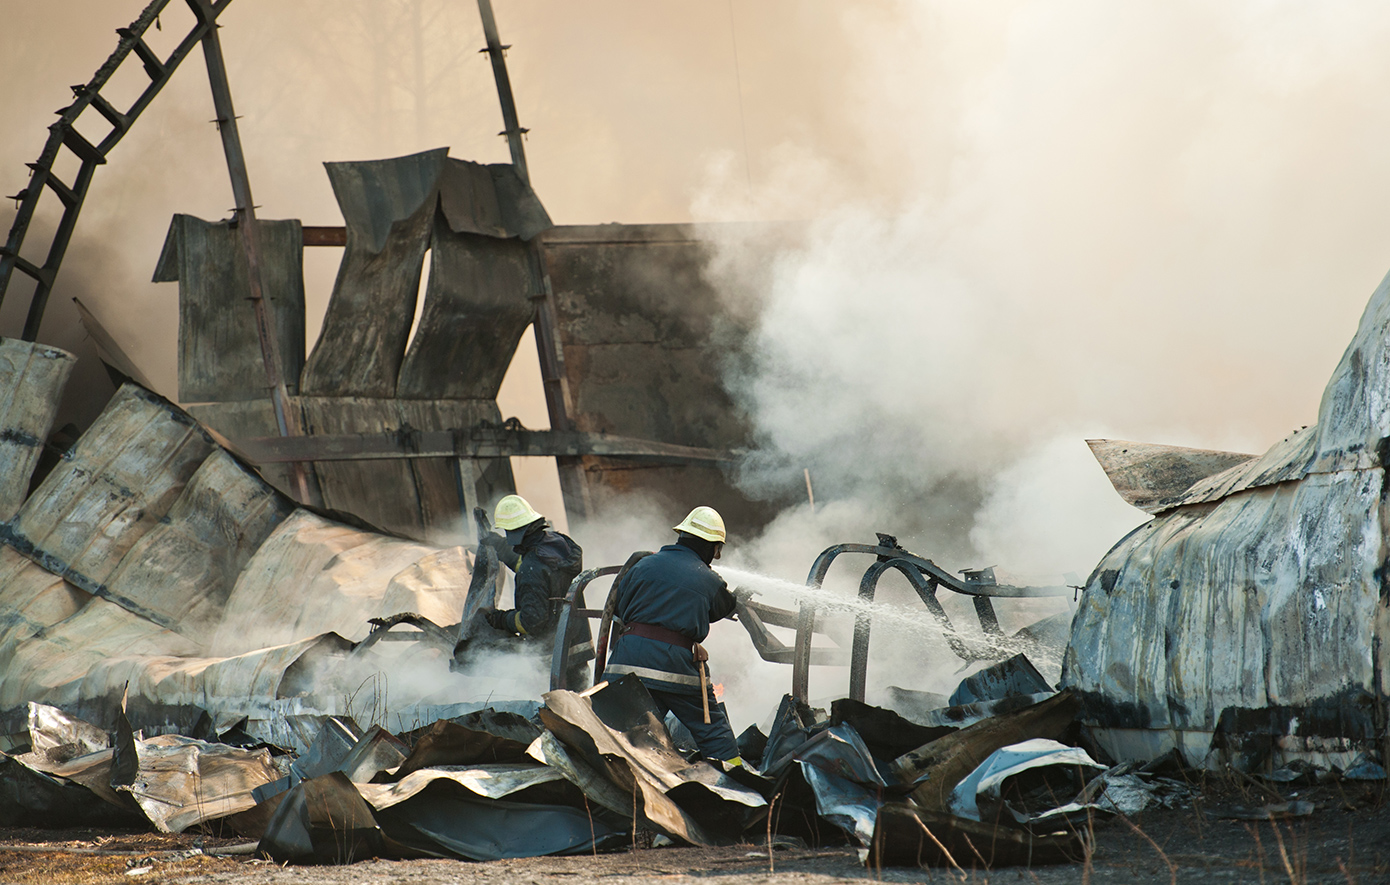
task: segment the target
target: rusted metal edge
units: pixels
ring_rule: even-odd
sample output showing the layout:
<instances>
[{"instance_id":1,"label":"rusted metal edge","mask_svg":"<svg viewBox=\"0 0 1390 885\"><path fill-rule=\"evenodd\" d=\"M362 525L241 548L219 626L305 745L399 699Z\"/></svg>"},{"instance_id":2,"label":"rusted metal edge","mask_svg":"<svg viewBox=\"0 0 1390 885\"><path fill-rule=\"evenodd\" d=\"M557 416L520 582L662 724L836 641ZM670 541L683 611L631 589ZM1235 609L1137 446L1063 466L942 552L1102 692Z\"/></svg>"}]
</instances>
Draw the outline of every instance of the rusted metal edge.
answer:
<instances>
[{"instance_id":1,"label":"rusted metal edge","mask_svg":"<svg viewBox=\"0 0 1390 885\"><path fill-rule=\"evenodd\" d=\"M138 384L154 392L155 386L118 344L114 338L79 298L73 298L82 325L94 345L99 359L106 365Z\"/></svg>"},{"instance_id":2,"label":"rusted metal edge","mask_svg":"<svg viewBox=\"0 0 1390 885\"><path fill-rule=\"evenodd\" d=\"M408 431L391 434L345 434L292 437L264 437L235 440L235 449L253 463L262 464L301 461L346 461L427 458L495 458L517 456L579 457L588 455L679 463L723 463L736 461L738 453L598 434L569 431L513 430L477 428L471 431Z\"/></svg>"}]
</instances>

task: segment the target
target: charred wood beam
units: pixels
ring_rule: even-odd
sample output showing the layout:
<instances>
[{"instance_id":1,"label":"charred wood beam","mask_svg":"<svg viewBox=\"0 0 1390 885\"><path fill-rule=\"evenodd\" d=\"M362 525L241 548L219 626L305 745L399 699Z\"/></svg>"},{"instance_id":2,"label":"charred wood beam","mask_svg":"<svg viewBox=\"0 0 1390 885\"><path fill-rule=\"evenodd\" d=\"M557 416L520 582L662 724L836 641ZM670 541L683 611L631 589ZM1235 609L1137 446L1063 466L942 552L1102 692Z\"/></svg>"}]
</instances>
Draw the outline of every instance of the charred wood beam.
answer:
<instances>
[{"instance_id":1,"label":"charred wood beam","mask_svg":"<svg viewBox=\"0 0 1390 885\"><path fill-rule=\"evenodd\" d=\"M310 226L304 225L302 229L302 241L304 246L327 246L346 247L346 226Z\"/></svg>"},{"instance_id":2,"label":"charred wood beam","mask_svg":"<svg viewBox=\"0 0 1390 885\"><path fill-rule=\"evenodd\" d=\"M512 430L487 428L468 431L419 431L408 428L393 434L348 434L289 437L267 437L235 440L235 448L254 464L306 461L345 461L429 458L494 458L520 456L582 457L593 456L643 460L676 464L733 462L737 453L613 436L569 431Z\"/></svg>"},{"instance_id":3,"label":"charred wood beam","mask_svg":"<svg viewBox=\"0 0 1390 885\"><path fill-rule=\"evenodd\" d=\"M993 752L1006 746L1035 738L1056 739L1073 723L1080 709L1080 703L1070 691L1063 691L1045 700L1014 712L995 716L939 738L903 755L893 762L893 770L904 784L915 784L911 797L918 807L939 812L948 811L952 790Z\"/></svg>"}]
</instances>

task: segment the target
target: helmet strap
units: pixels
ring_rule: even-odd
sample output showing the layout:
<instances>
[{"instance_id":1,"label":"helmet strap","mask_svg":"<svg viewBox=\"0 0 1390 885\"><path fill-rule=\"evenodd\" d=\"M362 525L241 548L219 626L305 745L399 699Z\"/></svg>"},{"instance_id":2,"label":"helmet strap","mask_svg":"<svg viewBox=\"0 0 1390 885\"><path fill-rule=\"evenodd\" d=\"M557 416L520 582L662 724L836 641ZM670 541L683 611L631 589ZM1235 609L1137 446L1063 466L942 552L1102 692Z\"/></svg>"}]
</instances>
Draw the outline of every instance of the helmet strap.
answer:
<instances>
[{"instance_id":1,"label":"helmet strap","mask_svg":"<svg viewBox=\"0 0 1390 885\"><path fill-rule=\"evenodd\" d=\"M713 542L685 532L678 532L677 544L689 548L697 554L707 566L711 563L715 555L719 542Z\"/></svg>"}]
</instances>

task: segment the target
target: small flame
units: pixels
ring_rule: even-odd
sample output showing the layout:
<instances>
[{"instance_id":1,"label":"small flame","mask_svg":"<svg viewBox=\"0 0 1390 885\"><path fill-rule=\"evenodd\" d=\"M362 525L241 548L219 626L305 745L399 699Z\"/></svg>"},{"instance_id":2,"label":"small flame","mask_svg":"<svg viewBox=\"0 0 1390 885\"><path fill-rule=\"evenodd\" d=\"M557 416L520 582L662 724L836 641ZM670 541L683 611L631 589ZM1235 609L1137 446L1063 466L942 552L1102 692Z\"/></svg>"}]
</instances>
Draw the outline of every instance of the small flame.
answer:
<instances>
[{"instance_id":1,"label":"small flame","mask_svg":"<svg viewBox=\"0 0 1390 885\"><path fill-rule=\"evenodd\" d=\"M721 683L715 683L713 686L713 692L716 700L722 700L724 693L724 685Z\"/></svg>"}]
</instances>

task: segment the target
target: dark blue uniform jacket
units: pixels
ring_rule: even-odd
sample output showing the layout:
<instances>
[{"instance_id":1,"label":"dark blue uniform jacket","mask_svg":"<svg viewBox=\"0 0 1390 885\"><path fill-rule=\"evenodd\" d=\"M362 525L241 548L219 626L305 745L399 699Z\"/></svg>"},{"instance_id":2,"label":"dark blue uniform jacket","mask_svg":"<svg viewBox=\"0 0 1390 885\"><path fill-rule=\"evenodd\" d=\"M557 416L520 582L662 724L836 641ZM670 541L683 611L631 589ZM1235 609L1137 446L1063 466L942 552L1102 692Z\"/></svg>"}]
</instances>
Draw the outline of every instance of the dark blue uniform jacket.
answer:
<instances>
[{"instance_id":1,"label":"dark blue uniform jacket","mask_svg":"<svg viewBox=\"0 0 1390 885\"><path fill-rule=\"evenodd\" d=\"M505 613L513 632L539 639L550 639L556 627L555 616L572 581L582 571L582 548L562 532L544 531L526 535L520 547L501 556L502 563L515 570L515 609ZM594 657L587 619L572 618L568 638L573 660L581 663ZM583 598L576 600L577 607L583 607Z\"/></svg>"},{"instance_id":2,"label":"dark blue uniform jacket","mask_svg":"<svg viewBox=\"0 0 1390 885\"><path fill-rule=\"evenodd\" d=\"M615 614L624 624L639 623L667 628L699 643L707 637L711 623L734 614L735 601L724 580L700 559L692 549L678 545L668 545L631 566L619 587ZM631 635L621 635L605 668L604 678L616 679L628 673L637 674L651 689L699 695L700 678L691 651L669 643Z\"/></svg>"}]
</instances>

